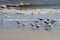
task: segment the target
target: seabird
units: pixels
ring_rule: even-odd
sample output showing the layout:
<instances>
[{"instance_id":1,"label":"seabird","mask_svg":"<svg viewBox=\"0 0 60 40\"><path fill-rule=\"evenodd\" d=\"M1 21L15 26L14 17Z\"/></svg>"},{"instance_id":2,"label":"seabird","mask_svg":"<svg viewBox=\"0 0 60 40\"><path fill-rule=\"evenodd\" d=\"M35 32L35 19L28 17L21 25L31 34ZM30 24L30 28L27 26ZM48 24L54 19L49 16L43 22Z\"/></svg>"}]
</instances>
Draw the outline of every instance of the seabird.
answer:
<instances>
[{"instance_id":1,"label":"seabird","mask_svg":"<svg viewBox=\"0 0 60 40\"><path fill-rule=\"evenodd\" d=\"M18 24L20 24L20 22L18 21L15 22Z\"/></svg>"},{"instance_id":2,"label":"seabird","mask_svg":"<svg viewBox=\"0 0 60 40\"><path fill-rule=\"evenodd\" d=\"M54 20L51 20L50 23L53 24L58 21Z\"/></svg>"},{"instance_id":3,"label":"seabird","mask_svg":"<svg viewBox=\"0 0 60 40\"><path fill-rule=\"evenodd\" d=\"M41 21L44 19L40 18L38 19Z\"/></svg>"},{"instance_id":4,"label":"seabird","mask_svg":"<svg viewBox=\"0 0 60 40\"><path fill-rule=\"evenodd\" d=\"M3 19L1 19L1 24L3 24Z\"/></svg>"},{"instance_id":5,"label":"seabird","mask_svg":"<svg viewBox=\"0 0 60 40\"><path fill-rule=\"evenodd\" d=\"M43 22L48 25L49 23L46 21Z\"/></svg>"}]
</instances>

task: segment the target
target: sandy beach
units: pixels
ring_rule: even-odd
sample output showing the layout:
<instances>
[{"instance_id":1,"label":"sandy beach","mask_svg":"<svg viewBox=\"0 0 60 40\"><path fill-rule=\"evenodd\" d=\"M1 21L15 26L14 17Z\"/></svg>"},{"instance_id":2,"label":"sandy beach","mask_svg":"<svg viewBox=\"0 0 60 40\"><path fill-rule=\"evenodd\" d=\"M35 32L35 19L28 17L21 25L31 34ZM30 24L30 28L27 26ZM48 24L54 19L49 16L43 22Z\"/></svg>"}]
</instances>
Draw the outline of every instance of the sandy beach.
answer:
<instances>
[{"instance_id":1,"label":"sandy beach","mask_svg":"<svg viewBox=\"0 0 60 40\"><path fill-rule=\"evenodd\" d=\"M14 31L8 30L6 31L0 31L0 40L60 40L60 32L52 31L44 32L35 30L31 30L27 31L26 30L22 31Z\"/></svg>"},{"instance_id":2,"label":"sandy beach","mask_svg":"<svg viewBox=\"0 0 60 40\"><path fill-rule=\"evenodd\" d=\"M32 0L34 1L30 0L0 0L0 40L60 40L60 1L58 0ZM56 22L55 24L53 23Z\"/></svg>"}]
</instances>

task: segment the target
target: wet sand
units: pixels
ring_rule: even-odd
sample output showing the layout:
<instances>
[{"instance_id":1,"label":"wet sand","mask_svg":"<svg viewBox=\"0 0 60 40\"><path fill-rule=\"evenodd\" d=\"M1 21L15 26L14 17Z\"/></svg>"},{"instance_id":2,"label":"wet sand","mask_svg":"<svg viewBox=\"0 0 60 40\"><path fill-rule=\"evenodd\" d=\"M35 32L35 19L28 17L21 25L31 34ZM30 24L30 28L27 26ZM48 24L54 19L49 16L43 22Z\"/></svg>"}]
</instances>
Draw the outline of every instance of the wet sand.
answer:
<instances>
[{"instance_id":1,"label":"wet sand","mask_svg":"<svg viewBox=\"0 0 60 40\"><path fill-rule=\"evenodd\" d=\"M27 30L21 31L17 31L8 30L4 31L0 31L0 40L60 40L60 32L52 31L47 31L49 32L44 31L44 32L36 30L34 30L30 31L32 30L25 31Z\"/></svg>"}]
</instances>

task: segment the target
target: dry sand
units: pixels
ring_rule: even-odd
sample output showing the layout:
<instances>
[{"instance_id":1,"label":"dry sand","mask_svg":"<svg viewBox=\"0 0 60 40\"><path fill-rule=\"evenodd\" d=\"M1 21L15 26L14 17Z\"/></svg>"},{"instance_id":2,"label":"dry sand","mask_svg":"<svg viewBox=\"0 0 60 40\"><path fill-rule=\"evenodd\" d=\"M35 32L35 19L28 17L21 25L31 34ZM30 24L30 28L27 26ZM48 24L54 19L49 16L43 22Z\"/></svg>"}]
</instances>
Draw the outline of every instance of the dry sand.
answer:
<instances>
[{"instance_id":1,"label":"dry sand","mask_svg":"<svg viewBox=\"0 0 60 40\"><path fill-rule=\"evenodd\" d=\"M4 31L0 31L0 40L60 40L60 32L54 32L56 31L52 32L54 31L44 32L35 30L34 32L34 30L30 31L25 31L27 30L21 31L15 31L8 30Z\"/></svg>"}]
</instances>

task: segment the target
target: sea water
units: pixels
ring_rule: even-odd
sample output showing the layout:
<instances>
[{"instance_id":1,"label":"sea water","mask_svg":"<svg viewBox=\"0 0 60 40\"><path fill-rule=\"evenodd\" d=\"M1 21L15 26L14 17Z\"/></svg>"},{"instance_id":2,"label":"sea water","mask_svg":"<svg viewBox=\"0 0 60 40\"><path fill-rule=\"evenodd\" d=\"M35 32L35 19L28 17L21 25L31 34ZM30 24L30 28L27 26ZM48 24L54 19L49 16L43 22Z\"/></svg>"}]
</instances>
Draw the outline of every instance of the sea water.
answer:
<instances>
[{"instance_id":1,"label":"sea water","mask_svg":"<svg viewBox=\"0 0 60 40\"><path fill-rule=\"evenodd\" d=\"M37 15L27 15L15 14L0 14L0 31L5 30L17 30L17 28L18 24L16 23L17 19L20 23L22 23L26 24L25 28L29 30L31 29L30 23L34 23L32 22L38 20L38 18L41 18L46 19L46 18L59 20L60 18L60 14L49 14ZM60 21L57 21L55 24L54 28L52 29L55 31L60 31ZM1 20L3 19L3 25L1 21ZM43 30L42 28L41 30ZM6 18L6 16L7 16L7 17Z\"/></svg>"}]
</instances>

